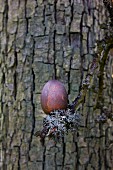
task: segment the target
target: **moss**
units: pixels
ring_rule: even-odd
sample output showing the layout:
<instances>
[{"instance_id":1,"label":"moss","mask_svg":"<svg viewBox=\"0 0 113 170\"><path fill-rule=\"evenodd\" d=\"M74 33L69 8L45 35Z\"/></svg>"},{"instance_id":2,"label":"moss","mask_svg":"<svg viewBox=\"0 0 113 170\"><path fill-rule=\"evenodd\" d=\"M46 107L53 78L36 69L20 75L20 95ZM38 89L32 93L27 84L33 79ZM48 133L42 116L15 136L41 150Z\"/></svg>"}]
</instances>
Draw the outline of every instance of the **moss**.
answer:
<instances>
[{"instance_id":1,"label":"moss","mask_svg":"<svg viewBox=\"0 0 113 170\"><path fill-rule=\"evenodd\" d=\"M102 106L104 95L103 97L103 92L104 86L103 88L104 84L104 70L108 56L108 54L111 48L112 50L113 46L113 37L112 35L110 39L108 36L108 40L107 38L106 42L102 43L104 42L100 42L98 45L98 51L96 51L100 53L98 53L99 57L99 88L98 92L97 103L95 107L95 109L97 108L101 108Z\"/></svg>"}]
</instances>

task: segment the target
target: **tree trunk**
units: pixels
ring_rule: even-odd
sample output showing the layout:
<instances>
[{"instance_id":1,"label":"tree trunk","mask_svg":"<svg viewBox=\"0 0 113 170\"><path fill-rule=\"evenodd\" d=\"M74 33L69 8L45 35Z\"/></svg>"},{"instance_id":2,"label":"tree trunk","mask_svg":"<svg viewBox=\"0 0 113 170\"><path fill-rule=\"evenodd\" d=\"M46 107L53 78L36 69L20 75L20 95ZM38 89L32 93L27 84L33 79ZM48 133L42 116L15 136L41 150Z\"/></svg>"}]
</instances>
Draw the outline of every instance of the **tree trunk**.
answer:
<instances>
[{"instance_id":1,"label":"tree trunk","mask_svg":"<svg viewBox=\"0 0 113 170\"><path fill-rule=\"evenodd\" d=\"M109 120L103 124L97 124L95 121L95 117L101 113L103 108L113 111L113 61L112 57L108 59L104 70L103 89L102 94L101 107L99 107L94 110L98 97L99 83L98 68L92 82L84 101L79 108L80 115L82 113L82 126L74 134L70 133L65 136L64 140L60 143L55 143L51 140L46 139L45 145L41 146L40 139L34 136L34 133L42 128L43 115L40 104L40 95L43 85L50 79L55 78L64 83L68 93L70 103L78 95L84 78L88 71L89 65L93 58L96 41L103 39L106 33L106 29L101 29L101 23L107 25L109 21L109 14L105 8L102 0L98 1L98 0L42 0L0 0L0 56L0 79L1 83L0 92L1 98L0 102L1 108L1 130L2 134L1 139L2 143L1 150L1 166L3 170L87 170L113 170L113 123ZM113 56L111 52L109 56Z\"/></svg>"}]
</instances>

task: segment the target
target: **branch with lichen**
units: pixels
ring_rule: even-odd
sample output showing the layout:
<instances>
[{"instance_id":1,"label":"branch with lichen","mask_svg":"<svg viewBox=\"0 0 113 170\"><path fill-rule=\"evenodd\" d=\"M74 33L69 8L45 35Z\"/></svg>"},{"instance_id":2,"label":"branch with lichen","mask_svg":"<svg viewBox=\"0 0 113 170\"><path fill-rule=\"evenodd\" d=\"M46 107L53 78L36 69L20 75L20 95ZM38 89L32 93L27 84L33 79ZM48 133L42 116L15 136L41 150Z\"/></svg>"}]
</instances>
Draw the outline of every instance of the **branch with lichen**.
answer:
<instances>
[{"instance_id":1,"label":"branch with lichen","mask_svg":"<svg viewBox=\"0 0 113 170\"><path fill-rule=\"evenodd\" d=\"M98 66L98 59L99 61L98 56L99 55L95 54L93 61L90 66L90 68L87 75L86 76L85 80L83 81L81 89L79 94L78 95L69 107L73 110L76 110L83 101L85 96L86 96L86 94L90 86L91 82L93 78L93 75L95 70Z\"/></svg>"}]
</instances>

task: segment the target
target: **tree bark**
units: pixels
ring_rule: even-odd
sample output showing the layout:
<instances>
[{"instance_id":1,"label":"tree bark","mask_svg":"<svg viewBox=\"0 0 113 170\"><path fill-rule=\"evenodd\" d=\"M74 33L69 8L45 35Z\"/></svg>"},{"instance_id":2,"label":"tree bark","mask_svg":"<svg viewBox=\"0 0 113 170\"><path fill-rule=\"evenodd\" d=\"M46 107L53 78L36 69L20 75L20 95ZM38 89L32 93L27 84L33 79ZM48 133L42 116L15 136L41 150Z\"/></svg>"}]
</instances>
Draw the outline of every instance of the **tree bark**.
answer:
<instances>
[{"instance_id":1,"label":"tree bark","mask_svg":"<svg viewBox=\"0 0 113 170\"><path fill-rule=\"evenodd\" d=\"M40 104L40 95L43 85L49 80L54 78L63 82L67 90L70 103L77 96L81 88L82 83L88 71L89 65L93 58L95 50L96 41L103 39L107 29L101 29L102 24L108 25L109 21L109 14L104 6L103 1L91 0L45 0L0 0L0 83L0 89L1 134L1 163L0 165L3 170L87 170L113 170L113 125L112 121L108 119L106 123L102 124L97 124L94 118L107 108L111 112L113 112L113 67L112 50L110 53L103 74L103 86L100 104L95 110L94 108L97 102L99 87L101 86L99 78L99 69L97 69L93 79L93 81L83 102L80 106L78 111L82 114L82 126L74 134L70 133L66 135L61 143L55 143L47 138L44 146L41 146L40 139L34 136L34 133L42 128L43 114Z\"/></svg>"}]
</instances>

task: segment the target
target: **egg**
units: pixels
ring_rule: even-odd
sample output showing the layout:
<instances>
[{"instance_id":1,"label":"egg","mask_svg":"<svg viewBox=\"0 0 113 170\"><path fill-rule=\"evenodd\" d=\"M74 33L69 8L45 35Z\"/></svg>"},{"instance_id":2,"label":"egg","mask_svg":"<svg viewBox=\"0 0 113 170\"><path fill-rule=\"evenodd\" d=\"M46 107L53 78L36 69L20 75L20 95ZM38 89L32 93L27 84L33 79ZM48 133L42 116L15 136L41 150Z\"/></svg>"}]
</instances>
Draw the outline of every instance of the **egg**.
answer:
<instances>
[{"instance_id":1,"label":"egg","mask_svg":"<svg viewBox=\"0 0 113 170\"><path fill-rule=\"evenodd\" d=\"M60 81L56 80L49 80L44 86L41 93L41 104L43 111L47 114L48 114L53 111L56 110L66 110L68 105L68 96L66 90L64 86Z\"/></svg>"}]
</instances>

